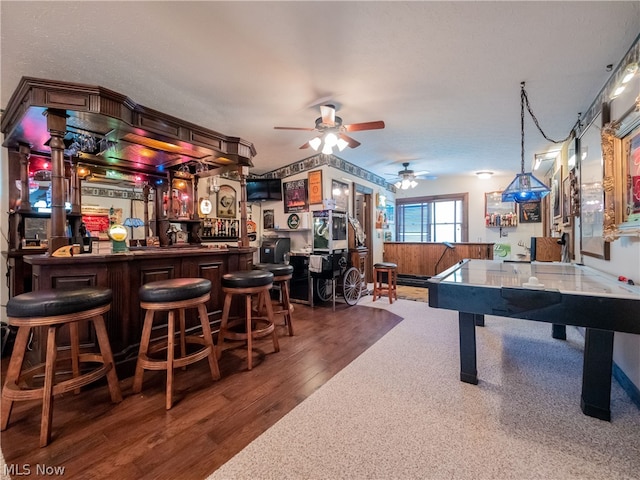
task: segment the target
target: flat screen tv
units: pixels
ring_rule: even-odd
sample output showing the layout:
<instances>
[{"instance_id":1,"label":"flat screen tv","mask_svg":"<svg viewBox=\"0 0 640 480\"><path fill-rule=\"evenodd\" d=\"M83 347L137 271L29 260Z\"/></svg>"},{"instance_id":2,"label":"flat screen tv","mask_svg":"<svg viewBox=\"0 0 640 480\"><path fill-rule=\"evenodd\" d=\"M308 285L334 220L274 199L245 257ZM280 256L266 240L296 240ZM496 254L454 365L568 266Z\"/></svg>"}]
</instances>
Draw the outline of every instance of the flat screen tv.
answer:
<instances>
[{"instance_id":1,"label":"flat screen tv","mask_svg":"<svg viewBox=\"0 0 640 480\"><path fill-rule=\"evenodd\" d=\"M246 186L247 194L247 202L266 201L282 201L282 187L280 179L267 179L249 178Z\"/></svg>"}]
</instances>

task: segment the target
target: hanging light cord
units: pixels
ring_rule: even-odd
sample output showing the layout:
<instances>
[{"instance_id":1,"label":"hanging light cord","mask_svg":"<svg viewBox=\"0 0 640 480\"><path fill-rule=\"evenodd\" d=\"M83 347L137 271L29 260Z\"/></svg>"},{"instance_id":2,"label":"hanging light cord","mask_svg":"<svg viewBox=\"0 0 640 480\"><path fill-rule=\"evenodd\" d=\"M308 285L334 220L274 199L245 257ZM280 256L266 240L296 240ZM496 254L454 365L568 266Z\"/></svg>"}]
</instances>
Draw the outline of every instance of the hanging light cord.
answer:
<instances>
[{"instance_id":1,"label":"hanging light cord","mask_svg":"<svg viewBox=\"0 0 640 480\"><path fill-rule=\"evenodd\" d=\"M523 174L525 170L524 164L524 106L526 105L528 111L537 128L543 137L548 141L557 144L567 142L574 134L575 130L580 124L580 117L571 129L567 137L562 140L554 140L548 137L541 128L535 115L534 115L530 106L527 94L524 88L525 86L525 82L521 82L521 170Z\"/></svg>"}]
</instances>

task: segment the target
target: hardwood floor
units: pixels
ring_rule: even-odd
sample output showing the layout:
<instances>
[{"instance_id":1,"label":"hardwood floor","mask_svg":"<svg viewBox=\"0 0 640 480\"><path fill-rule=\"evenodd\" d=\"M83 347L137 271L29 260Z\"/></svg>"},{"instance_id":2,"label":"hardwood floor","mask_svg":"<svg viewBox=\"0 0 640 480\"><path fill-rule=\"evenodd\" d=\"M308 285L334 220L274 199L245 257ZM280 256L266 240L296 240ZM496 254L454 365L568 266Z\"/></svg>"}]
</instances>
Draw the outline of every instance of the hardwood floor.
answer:
<instances>
[{"instance_id":1,"label":"hardwood floor","mask_svg":"<svg viewBox=\"0 0 640 480\"><path fill-rule=\"evenodd\" d=\"M206 360L190 366L186 371L177 370L174 381L174 407L165 411L165 372L145 372L142 394L132 394L132 378L121 379L124 400L119 404L111 404L106 384L81 391L81 395L65 394L54 398L52 441L46 448L38 448L41 413L41 402L15 402L8 429L1 433L0 443L6 463L19 473L27 465L35 475L37 465L49 467L64 467L64 477L78 479L204 479L305 399L401 321L400 317L384 310L337 303L335 312L329 307L310 307L296 303L294 315L295 337L286 336L285 326L278 327L280 352L275 354L269 337L256 342L254 353L254 369L246 371L246 346L232 343L223 353L220 362L221 380L212 383ZM8 359L2 359L2 372L6 370Z\"/></svg>"}]
</instances>

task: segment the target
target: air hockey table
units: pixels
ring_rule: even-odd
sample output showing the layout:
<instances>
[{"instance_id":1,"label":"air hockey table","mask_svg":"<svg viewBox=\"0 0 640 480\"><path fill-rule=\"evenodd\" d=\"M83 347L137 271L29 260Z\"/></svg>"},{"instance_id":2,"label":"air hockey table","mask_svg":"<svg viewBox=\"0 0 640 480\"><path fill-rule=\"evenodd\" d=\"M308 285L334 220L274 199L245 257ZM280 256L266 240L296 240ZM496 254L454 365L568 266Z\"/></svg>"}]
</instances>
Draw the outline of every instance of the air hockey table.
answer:
<instances>
[{"instance_id":1,"label":"air hockey table","mask_svg":"<svg viewBox=\"0 0 640 480\"><path fill-rule=\"evenodd\" d=\"M551 323L554 338L565 338L566 325L585 327L581 408L584 414L607 421L611 419L610 406L614 331L640 335L640 286L632 285L592 268L579 264L534 262L528 263L489 260L465 259L428 281L430 307L459 311L460 381L473 384L478 384L475 327L484 325L484 315L502 316Z\"/></svg>"}]
</instances>

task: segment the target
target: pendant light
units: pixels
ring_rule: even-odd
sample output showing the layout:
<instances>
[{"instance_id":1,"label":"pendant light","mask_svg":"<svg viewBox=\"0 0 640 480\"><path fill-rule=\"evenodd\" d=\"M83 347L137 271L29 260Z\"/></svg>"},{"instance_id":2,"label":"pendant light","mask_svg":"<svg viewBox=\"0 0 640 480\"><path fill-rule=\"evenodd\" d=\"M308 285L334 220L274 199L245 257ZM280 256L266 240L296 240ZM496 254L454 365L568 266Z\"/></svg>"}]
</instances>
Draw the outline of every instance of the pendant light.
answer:
<instances>
[{"instance_id":1,"label":"pendant light","mask_svg":"<svg viewBox=\"0 0 640 480\"><path fill-rule=\"evenodd\" d=\"M520 100L521 106L521 173L517 174L513 181L509 185L502 193L502 202L514 202L521 203L540 200L550 193L550 189L530 172L525 174L524 145L524 114L525 100L528 106L528 101L524 87L526 82L521 82L521 89ZM537 121L529 108L529 112L538 126Z\"/></svg>"}]
</instances>

